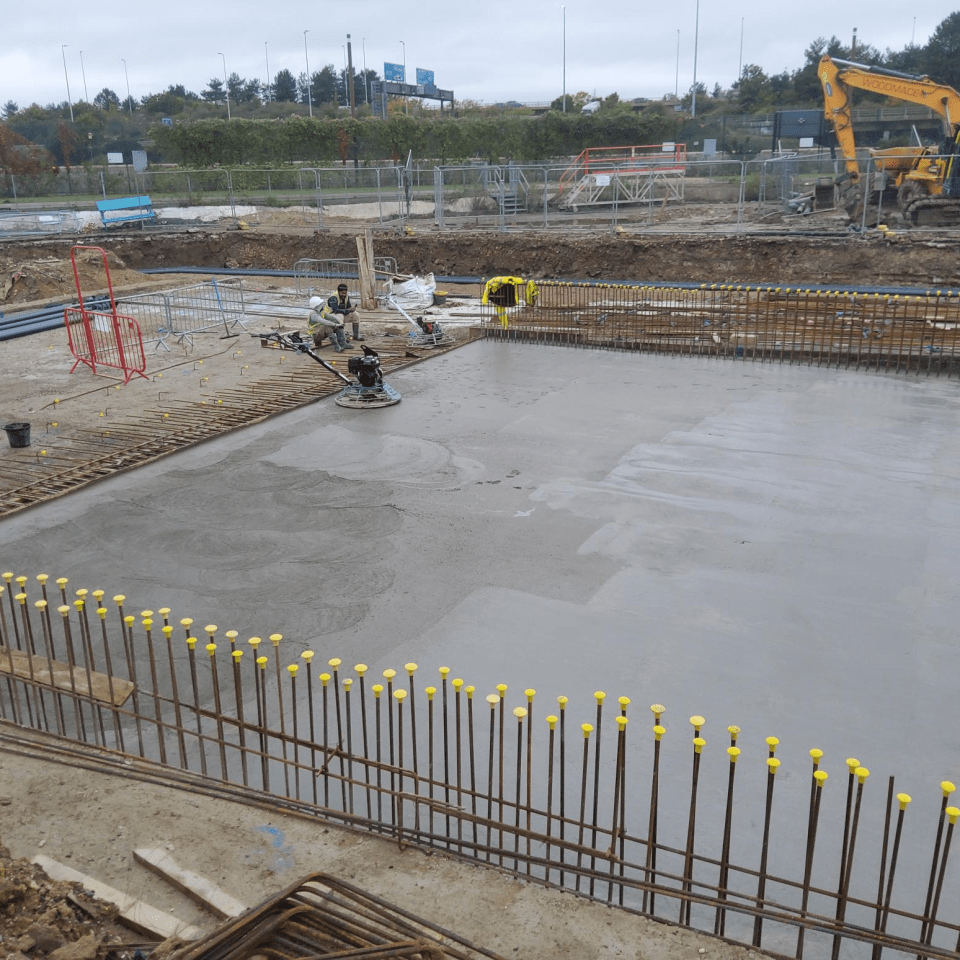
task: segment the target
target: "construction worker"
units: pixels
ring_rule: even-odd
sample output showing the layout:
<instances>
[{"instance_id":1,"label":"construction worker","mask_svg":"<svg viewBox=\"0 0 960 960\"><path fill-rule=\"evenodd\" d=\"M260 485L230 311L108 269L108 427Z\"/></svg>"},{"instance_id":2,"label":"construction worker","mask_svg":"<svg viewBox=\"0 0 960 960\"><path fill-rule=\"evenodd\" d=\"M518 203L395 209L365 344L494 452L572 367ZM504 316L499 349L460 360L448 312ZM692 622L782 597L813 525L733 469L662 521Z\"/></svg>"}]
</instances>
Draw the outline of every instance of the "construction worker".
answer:
<instances>
[{"instance_id":1,"label":"construction worker","mask_svg":"<svg viewBox=\"0 0 960 960\"><path fill-rule=\"evenodd\" d=\"M337 353L345 351L349 348L344 330L344 325L340 318L331 312L321 297L315 296L310 299L309 304L311 309L308 320L308 332L312 337L315 348L320 348L328 336Z\"/></svg>"},{"instance_id":2,"label":"construction worker","mask_svg":"<svg viewBox=\"0 0 960 960\"><path fill-rule=\"evenodd\" d=\"M337 293L328 299L327 306L330 312L343 317L343 322L350 316L352 323L352 339L359 342L365 339L360 333L357 307L351 303L348 293L347 283L340 283L337 288Z\"/></svg>"}]
</instances>

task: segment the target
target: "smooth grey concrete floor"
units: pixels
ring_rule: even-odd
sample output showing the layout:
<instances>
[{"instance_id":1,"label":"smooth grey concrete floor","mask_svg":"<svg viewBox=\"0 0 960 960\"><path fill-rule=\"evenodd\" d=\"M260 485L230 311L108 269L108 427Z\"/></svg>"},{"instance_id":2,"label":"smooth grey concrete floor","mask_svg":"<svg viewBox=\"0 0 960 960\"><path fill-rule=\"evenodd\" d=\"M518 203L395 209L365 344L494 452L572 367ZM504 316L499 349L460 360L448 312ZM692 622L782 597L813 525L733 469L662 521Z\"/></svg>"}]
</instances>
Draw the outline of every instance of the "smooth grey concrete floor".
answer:
<instances>
[{"instance_id":1,"label":"smooth grey concrete floor","mask_svg":"<svg viewBox=\"0 0 960 960\"><path fill-rule=\"evenodd\" d=\"M248 636L282 632L286 663L305 650L382 670L416 661L419 689L439 682L439 665L477 686L479 700L504 681L511 707L524 704L523 689L534 687L537 726L566 694L571 724L594 719L594 690L606 690L612 717L618 695L630 696L632 763L644 808L653 702L664 703L665 842L683 846L694 713L706 717L698 842L715 849L722 821L728 723L743 727L738 787L746 798L736 825L746 849L758 848L767 735L780 737L772 868L796 875L806 822L811 746L826 751L823 845L838 841L849 755L872 769L861 827L862 856L877 859L888 775L913 796L915 872L924 890L943 779L960 780L956 662L957 572L960 568L960 382L759 363L638 356L480 342L393 375L404 402L380 411L348 411L327 400L180 454L0 523L0 565L19 573L70 577L71 586L125 593L129 610L159 607Z\"/></svg>"}]
</instances>

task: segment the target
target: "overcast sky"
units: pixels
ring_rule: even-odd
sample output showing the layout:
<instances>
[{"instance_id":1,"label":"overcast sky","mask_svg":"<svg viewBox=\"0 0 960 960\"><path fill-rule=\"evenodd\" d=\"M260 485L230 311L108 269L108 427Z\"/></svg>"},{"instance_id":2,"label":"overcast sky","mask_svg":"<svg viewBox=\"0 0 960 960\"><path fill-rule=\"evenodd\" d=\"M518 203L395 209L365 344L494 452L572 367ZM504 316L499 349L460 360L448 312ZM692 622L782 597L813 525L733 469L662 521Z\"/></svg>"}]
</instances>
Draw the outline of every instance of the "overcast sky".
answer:
<instances>
[{"instance_id":1,"label":"overcast sky","mask_svg":"<svg viewBox=\"0 0 960 960\"><path fill-rule=\"evenodd\" d=\"M539 0L489 0L476 4L423 0L410 4L373 0L315 3L236 0L220 3L178 0L142 4L101 0L94 4L36 0L18 5L0 40L0 105L11 99L21 107L66 101L68 82L71 100L92 99L106 86L124 100L127 90L137 99L179 83L197 93L225 72L263 81L285 67L295 75L327 65L344 66L347 33L351 34L354 69L366 66L383 75L383 62L406 63L408 82L415 82L415 68L433 69L437 86L453 91L456 98L484 102L553 100L565 91L653 98L688 90L693 82L696 38L696 76L711 92L717 83L729 89L743 64L757 64L769 75L802 67L804 50L815 38L836 36L848 44L856 27L858 40L882 50L925 44L938 24L957 8L954 2L904 3L900 0L855 0L845 3L816 0L698 0L685 0L652 3L647 0L573 0L565 5Z\"/></svg>"}]
</instances>

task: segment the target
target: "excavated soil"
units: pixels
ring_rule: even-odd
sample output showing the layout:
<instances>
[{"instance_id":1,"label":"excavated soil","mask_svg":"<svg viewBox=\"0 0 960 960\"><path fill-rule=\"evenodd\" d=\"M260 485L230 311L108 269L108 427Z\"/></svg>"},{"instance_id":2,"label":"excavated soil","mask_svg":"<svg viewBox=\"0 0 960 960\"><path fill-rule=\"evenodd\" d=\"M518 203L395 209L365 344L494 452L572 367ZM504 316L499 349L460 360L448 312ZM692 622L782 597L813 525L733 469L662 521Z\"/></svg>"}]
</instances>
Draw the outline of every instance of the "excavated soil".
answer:
<instances>
[{"instance_id":1,"label":"excavated soil","mask_svg":"<svg viewBox=\"0 0 960 960\"><path fill-rule=\"evenodd\" d=\"M405 235L379 230L373 232L376 257L394 257L401 273L477 277L515 274L541 279L676 282L960 287L960 266L953 243L907 233L816 237L806 236L694 236L470 232L428 232ZM138 270L175 267L290 270L299 259L356 259L356 229L308 234L212 228L187 233L114 235L93 240L109 252L113 286L122 290L152 284L176 285L176 277L144 277ZM70 261L71 239L0 244L0 311L51 298L76 300L74 276ZM97 286L103 270L98 257L86 252L81 259L81 282Z\"/></svg>"},{"instance_id":2,"label":"excavated soil","mask_svg":"<svg viewBox=\"0 0 960 960\"><path fill-rule=\"evenodd\" d=\"M0 943L5 957L18 960L35 957L47 957L51 960L92 960L109 949L119 951L122 943L135 939L131 933L117 923L117 908L96 898L77 884L51 880L40 867L23 858L14 858L6 846L0 845ZM5 797L2 802L9 806L11 800Z\"/></svg>"}]
</instances>

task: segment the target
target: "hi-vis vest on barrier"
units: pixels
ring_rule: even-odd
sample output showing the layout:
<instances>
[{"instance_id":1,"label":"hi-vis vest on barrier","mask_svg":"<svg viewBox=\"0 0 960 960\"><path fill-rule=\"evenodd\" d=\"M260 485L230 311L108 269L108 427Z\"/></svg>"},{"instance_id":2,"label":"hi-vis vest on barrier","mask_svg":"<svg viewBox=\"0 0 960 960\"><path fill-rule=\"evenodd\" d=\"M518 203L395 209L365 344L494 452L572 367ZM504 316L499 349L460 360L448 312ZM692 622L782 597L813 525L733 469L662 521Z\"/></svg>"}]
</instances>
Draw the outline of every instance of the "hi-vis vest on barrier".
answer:
<instances>
[{"instance_id":1,"label":"hi-vis vest on barrier","mask_svg":"<svg viewBox=\"0 0 960 960\"><path fill-rule=\"evenodd\" d=\"M481 301L483 305L493 305L497 316L504 328L508 326L507 308L515 307L519 305L535 306L539 294L534 280L526 281L519 277L511 276L503 276L490 279L485 284Z\"/></svg>"}]
</instances>

